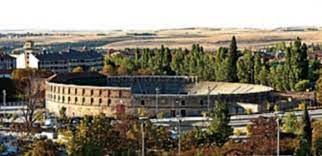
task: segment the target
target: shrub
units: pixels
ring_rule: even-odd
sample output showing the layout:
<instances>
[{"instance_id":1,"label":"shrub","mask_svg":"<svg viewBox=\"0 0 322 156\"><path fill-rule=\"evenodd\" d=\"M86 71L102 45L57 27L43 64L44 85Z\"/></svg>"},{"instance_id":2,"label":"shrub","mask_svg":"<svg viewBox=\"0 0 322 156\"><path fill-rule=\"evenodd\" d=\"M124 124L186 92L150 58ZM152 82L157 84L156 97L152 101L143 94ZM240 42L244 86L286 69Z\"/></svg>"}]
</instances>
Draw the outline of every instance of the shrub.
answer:
<instances>
[{"instance_id":1,"label":"shrub","mask_svg":"<svg viewBox=\"0 0 322 156\"><path fill-rule=\"evenodd\" d=\"M246 114L252 114L253 112L251 108L247 108L246 110Z\"/></svg>"},{"instance_id":2,"label":"shrub","mask_svg":"<svg viewBox=\"0 0 322 156\"><path fill-rule=\"evenodd\" d=\"M303 81L298 81L300 82L296 83L294 89L297 91L304 91L309 88L309 84L310 84L309 80L301 80Z\"/></svg>"}]
</instances>

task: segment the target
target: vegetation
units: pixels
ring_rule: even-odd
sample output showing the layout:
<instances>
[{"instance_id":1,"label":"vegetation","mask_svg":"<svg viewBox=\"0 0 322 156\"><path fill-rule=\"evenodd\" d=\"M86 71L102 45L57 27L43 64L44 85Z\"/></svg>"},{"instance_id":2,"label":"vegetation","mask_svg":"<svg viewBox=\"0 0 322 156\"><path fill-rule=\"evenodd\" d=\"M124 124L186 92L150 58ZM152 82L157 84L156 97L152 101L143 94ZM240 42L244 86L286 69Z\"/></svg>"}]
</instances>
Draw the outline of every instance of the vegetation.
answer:
<instances>
[{"instance_id":1,"label":"vegetation","mask_svg":"<svg viewBox=\"0 0 322 156\"><path fill-rule=\"evenodd\" d=\"M312 131L310 118L308 112L307 107L305 104L304 114L303 112L302 120L303 124L300 139L300 143L299 147L296 152L296 154L300 156L305 155L311 155L312 151L311 152L312 138Z\"/></svg>"},{"instance_id":2,"label":"vegetation","mask_svg":"<svg viewBox=\"0 0 322 156\"><path fill-rule=\"evenodd\" d=\"M313 129L312 136L312 145L313 145L312 147L313 155L318 156L322 155L322 121L314 121L312 125Z\"/></svg>"},{"instance_id":3,"label":"vegetation","mask_svg":"<svg viewBox=\"0 0 322 156\"><path fill-rule=\"evenodd\" d=\"M284 122L282 129L285 131L283 132L289 133L298 134L300 133L301 123L302 122L298 121L296 115L293 113L288 112L288 114L287 112L283 119L283 124Z\"/></svg>"},{"instance_id":4,"label":"vegetation","mask_svg":"<svg viewBox=\"0 0 322 156\"><path fill-rule=\"evenodd\" d=\"M317 82L317 99L318 103L322 104L322 75L321 77L322 73L321 71L320 76L320 77Z\"/></svg>"},{"instance_id":5,"label":"vegetation","mask_svg":"<svg viewBox=\"0 0 322 156\"><path fill-rule=\"evenodd\" d=\"M59 145L50 140L44 139L39 140L35 141L30 150L25 154L23 155L28 156L55 156L59 155Z\"/></svg>"},{"instance_id":6,"label":"vegetation","mask_svg":"<svg viewBox=\"0 0 322 156\"><path fill-rule=\"evenodd\" d=\"M81 67L76 67L71 71L74 73L79 73L84 72L84 69Z\"/></svg>"},{"instance_id":7,"label":"vegetation","mask_svg":"<svg viewBox=\"0 0 322 156\"><path fill-rule=\"evenodd\" d=\"M110 56L106 58L105 65L103 72L108 75L133 75L137 74L142 75L182 75L197 76L202 80L249 83L260 84L270 86L279 91L305 91L308 89L314 89L314 84L318 77L319 63L317 60L308 61L308 49L306 44L302 42L300 38L296 38L296 40L288 46L284 44L282 45L276 45L278 50L285 52L285 61L278 62L269 60L261 55L261 52L251 51L247 49L239 52L236 39L233 35L229 48L221 47L214 53L204 51L203 47L197 44L192 45L191 50L185 49L170 49L162 45L160 49L134 49L134 57L132 58L119 55Z\"/></svg>"}]
</instances>

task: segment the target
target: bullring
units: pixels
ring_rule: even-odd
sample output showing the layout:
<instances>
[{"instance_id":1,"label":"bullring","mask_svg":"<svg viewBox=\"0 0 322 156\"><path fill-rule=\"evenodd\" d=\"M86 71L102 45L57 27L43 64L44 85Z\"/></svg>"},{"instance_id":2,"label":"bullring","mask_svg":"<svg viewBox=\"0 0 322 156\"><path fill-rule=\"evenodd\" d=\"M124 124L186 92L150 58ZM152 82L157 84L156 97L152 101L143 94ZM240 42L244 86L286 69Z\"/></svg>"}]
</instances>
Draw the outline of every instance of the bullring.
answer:
<instances>
[{"instance_id":1,"label":"bullring","mask_svg":"<svg viewBox=\"0 0 322 156\"><path fill-rule=\"evenodd\" d=\"M145 110L151 117L157 114L161 114L166 117L171 117L179 115L184 116L200 116L205 112L214 107L216 101L220 100L228 104L230 113L236 114L245 113L247 109L253 112L261 112L266 109L266 105L270 100L270 94L273 90L272 88L260 85L236 83L219 82L199 81L198 77L190 76L107 76L97 73L88 73L65 73L57 74L48 79L46 83L46 107L49 111L59 115L59 111L62 107L66 107L66 115L71 117L89 115L96 115L100 113L113 117L116 112L131 114L137 114L139 110Z\"/></svg>"}]
</instances>

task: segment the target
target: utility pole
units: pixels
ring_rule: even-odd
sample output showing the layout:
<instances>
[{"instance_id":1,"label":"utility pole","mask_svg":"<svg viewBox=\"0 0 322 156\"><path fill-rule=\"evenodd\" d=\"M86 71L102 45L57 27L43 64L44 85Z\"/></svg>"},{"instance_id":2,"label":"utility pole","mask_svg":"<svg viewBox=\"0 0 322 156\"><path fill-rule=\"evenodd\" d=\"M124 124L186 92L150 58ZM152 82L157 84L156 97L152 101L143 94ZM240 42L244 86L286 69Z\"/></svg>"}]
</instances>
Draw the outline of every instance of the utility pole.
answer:
<instances>
[{"instance_id":1,"label":"utility pole","mask_svg":"<svg viewBox=\"0 0 322 156\"><path fill-rule=\"evenodd\" d=\"M156 114L156 118L158 115L158 111L159 113L158 108L158 95L160 90L157 86L157 88L155 88L156 94L156 107L155 105L156 109L155 107L156 111L155 109Z\"/></svg>"},{"instance_id":2,"label":"utility pole","mask_svg":"<svg viewBox=\"0 0 322 156\"><path fill-rule=\"evenodd\" d=\"M141 143L141 149L142 147L141 151L141 155L144 156L145 156L145 132L144 134L145 120L149 119L146 117L140 117L139 120L141 123L141 136L142 134Z\"/></svg>"},{"instance_id":3,"label":"utility pole","mask_svg":"<svg viewBox=\"0 0 322 156\"><path fill-rule=\"evenodd\" d=\"M210 112L210 96L211 90L209 86L208 87L207 101L207 110L209 114Z\"/></svg>"},{"instance_id":4,"label":"utility pole","mask_svg":"<svg viewBox=\"0 0 322 156\"><path fill-rule=\"evenodd\" d=\"M146 155L143 153L145 153L145 149L144 145L145 147L144 143L145 145L144 140L145 140L144 137L144 122L142 122L141 125L142 138L141 142L142 140L142 147L141 152L142 156Z\"/></svg>"},{"instance_id":5,"label":"utility pole","mask_svg":"<svg viewBox=\"0 0 322 156\"><path fill-rule=\"evenodd\" d=\"M280 123L278 116L276 120L277 124L277 156L281 155L280 154L280 125L279 121Z\"/></svg>"},{"instance_id":6,"label":"utility pole","mask_svg":"<svg viewBox=\"0 0 322 156\"><path fill-rule=\"evenodd\" d=\"M4 90L2 91L3 95L3 102L4 110L4 114L5 116L5 112L6 100L6 90ZM1 110L1 109L0 108L0 110Z\"/></svg>"},{"instance_id":7,"label":"utility pole","mask_svg":"<svg viewBox=\"0 0 322 156\"><path fill-rule=\"evenodd\" d=\"M178 155L180 156L181 154L181 141L180 137L181 133L181 122L180 115L177 116L178 122Z\"/></svg>"}]
</instances>

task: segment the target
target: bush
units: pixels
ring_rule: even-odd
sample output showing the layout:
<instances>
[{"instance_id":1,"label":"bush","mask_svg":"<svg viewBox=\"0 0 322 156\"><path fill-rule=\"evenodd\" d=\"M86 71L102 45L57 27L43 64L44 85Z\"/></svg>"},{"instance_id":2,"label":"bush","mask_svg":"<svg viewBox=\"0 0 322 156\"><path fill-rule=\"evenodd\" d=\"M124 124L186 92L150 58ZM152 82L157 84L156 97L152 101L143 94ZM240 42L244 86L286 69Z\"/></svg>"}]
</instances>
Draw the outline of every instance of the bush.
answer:
<instances>
[{"instance_id":1,"label":"bush","mask_svg":"<svg viewBox=\"0 0 322 156\"><path fill-rule=\"evenodd\" d=\"M310 84L309 80L301 80L303 81L298 81L300 82L296 83L294 89L297 91L304 91L309 88L309 84Z\"/></svg>"},{"instance_id":2,"label":"bush","mask_svg":"<svg viewBox=\"0 0 322 156\"><path fill-rule=\"evenodd\" d=\"M253 112L251 108L247 108L246 110L246 114L252 114Z\"/></svg>"}]
</instances>

